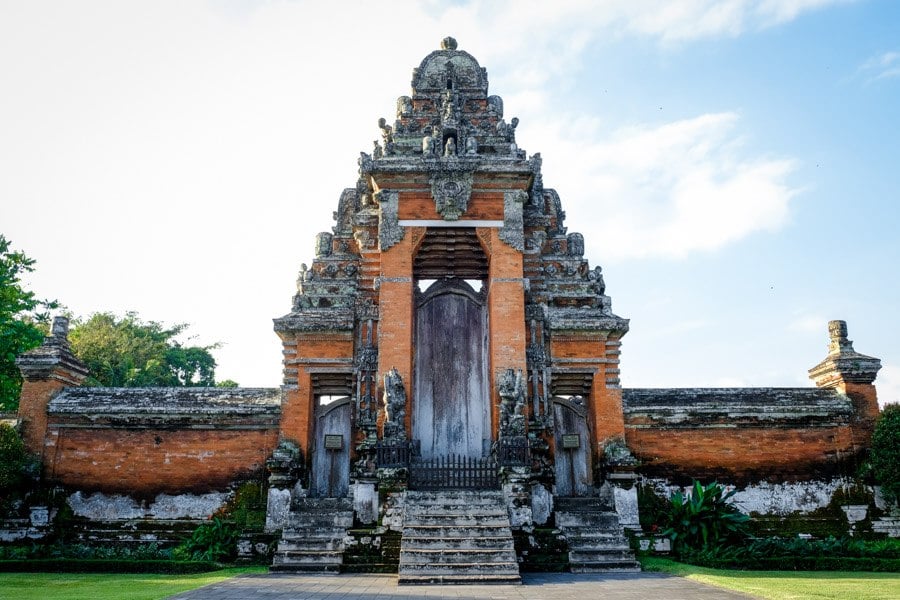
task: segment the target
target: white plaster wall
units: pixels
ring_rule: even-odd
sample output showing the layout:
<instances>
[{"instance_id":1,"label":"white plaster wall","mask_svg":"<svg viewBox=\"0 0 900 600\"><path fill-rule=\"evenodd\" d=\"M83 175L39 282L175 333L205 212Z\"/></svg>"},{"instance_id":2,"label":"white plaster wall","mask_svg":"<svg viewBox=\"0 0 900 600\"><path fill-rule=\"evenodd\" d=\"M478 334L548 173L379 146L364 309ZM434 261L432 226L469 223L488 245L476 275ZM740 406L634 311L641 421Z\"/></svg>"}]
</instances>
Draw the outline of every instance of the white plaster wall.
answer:
<instances>
[{"instance_id":1,"label":"white plaster wall","mask_svg":"<svg viewBox=\"0 0 900 600\"><path fill-rule=\"evenodd\" d=\"M841 480L811 481L775 484L767 482L759 482L739 489L731 499L742 512L776 516L784 516L794 513L809 513L817 509L827 506L836 489L843 484ZM666 498L676 490L688 491L691 489L672 485L668 481L660 479L646 479L645 484L651 485L657 493ZM726 488L733 489L734 485Z\"/></svg>"},{"instance_id":2,"label":"white plaster wall","mask_svg":"<svg viewBox=\"0 0 900 600\"><path fill-rule=\"evenodd\" d=\"M176 495L160 494L150 503L142 503L129 496L121 495L109 495L101 493L85 494L76 491L68 497L67 502L77 516L98 521L109 521L139 519L206 519L232 497L232 492L217 492L197 495L193 494L182 494Z\"/></svg>"}]
</instances>

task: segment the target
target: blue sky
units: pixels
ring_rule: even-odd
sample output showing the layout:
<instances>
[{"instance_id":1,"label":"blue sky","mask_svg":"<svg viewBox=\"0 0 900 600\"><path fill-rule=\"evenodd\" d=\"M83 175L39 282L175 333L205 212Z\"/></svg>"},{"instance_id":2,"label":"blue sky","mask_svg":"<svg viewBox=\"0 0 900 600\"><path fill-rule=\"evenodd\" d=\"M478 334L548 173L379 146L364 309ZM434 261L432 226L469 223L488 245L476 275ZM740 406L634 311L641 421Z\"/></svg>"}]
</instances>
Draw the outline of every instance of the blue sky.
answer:
<instances>
[{"instance_id":1,"label":"blue sky","mask_svg":"<svg viewBox=\"0 0 900 600\"><path fill-rule=\"evenodd\" d=\"M190 323L199 343L220 342L218 375L248 385L275 386L280 383L280 348L270 320L289 311L297 268L311 259L315 232L329 229L340 191L356 183L356 157L378 137L377 118L392 116L396 97L408 93L412 68L448 34L487 67L493 93L504 97L507 116L519 116L519 146L544 157L544 184L560 191L571 230L584 233L591 263L603 265L615 312L632 320L622 351L623 386L809 386L805 371L826 355L828 319L846 319L857 350L884 360L878 382L881 401L900 401L900 285L897 281L900 171L900 3L889 1L619 1L602 2L346 2L4 2L0 14L0 231L39 262L30 283L40 295L58 298L79 316L101 310L136 310L146 319Z\"/></svg>"}]
</instances>

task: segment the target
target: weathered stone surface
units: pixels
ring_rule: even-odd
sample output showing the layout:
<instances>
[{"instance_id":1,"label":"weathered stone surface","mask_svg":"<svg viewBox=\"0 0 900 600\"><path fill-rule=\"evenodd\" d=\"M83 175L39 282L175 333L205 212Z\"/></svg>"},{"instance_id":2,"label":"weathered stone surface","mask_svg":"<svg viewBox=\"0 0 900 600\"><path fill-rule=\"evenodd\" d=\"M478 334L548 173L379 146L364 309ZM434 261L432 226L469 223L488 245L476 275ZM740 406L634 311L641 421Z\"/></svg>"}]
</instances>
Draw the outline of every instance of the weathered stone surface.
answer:
<instances>
[{"instance_id":1,"label":"weathered stone surface","mask_svg":"<svg viewBox=\"0 0 900 600\"><path fill-rule=\"evenodd\" d=\"M233 495L227 492L217 492L197 495L193 494L160 494L152 501L145 503L126 495L97 493L87 494L75 492L67 498L67 502L76 516L96 521L117 521L139 519L205 519L217 510Z\"/></svg>"}]
</instances>

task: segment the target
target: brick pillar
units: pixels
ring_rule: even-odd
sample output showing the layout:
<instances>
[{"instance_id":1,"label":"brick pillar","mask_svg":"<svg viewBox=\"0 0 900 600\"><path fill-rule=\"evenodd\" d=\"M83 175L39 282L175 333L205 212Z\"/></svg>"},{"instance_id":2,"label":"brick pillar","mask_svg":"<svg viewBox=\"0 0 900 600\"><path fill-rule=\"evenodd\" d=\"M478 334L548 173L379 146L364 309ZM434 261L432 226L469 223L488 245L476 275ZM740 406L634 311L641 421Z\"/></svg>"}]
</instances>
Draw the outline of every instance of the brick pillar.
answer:
<instances>
[{"instance_id":1,"label":"brick pillar","mask_svg":"<svg viewBox=\"0 0 900 600\"><path fill-rule=\"evenodd\" d=\"M28 450L42 459L48 421L47 411L50 400L61 390L66 387L80 385L88 373L87 367L72 354L67 337L69 321L66 317L55 317L53 323L51 333L44 341L41 346L25 353L15 360L24 380L21 391L18 412L18 417L22 425L22 438Z\"/></svg>"},{"instance_id":2,"label":"brick pillar","mask_svg":"<svg viewBox=\"0 0 900 600\"><path fill-rule=\"evenodd\" d=\"M490 252L488 291L488 313L491 393L492 437L497 440L499 423L499 405L500 399L497 387L499 374L510 368L527 372L526 357L527 335L525 317L525 296L523 272L523 254L500 239L500 230L491 227L489 240Z\"/></svg>"},{"instance_id":3,"label":"brick pillar","mask_svg":"<svg viewBox=\"0 0 900 600\"><path fill-rule=\"evenodd\" d=\"M865 447L869 445L875 421L879 413L876 390L874 382L882 363L879 359L857 353L847 335L847 326L845 321L835 320L828 323L830 339L828 356L809 371L810 378L814 380L818 387L834 389L838 392L848 396L853 404L855 415L853 429L855 443Z\"/></svg>"},{"instance_id":4,"label":"brick pillar","mask_svg":"<svg viewBox=\"0 0 900 600\"><path fill-rule=\"evenodd\" d=\"M383 393L383 375L393 368L397 369L402 379L407 395L414 403L412 381L413 359L414 353L413 340L415 312L414 300L413 257L415 250L415 240L423 235L426 228L418 227L408 227L402 239L390 248L381 252L381 274L379 278L378 380L379 394ZM407 434L411 433L411 425L412 406L408 405L406 415L406 424Z\"/></svg>"}]
</instances>

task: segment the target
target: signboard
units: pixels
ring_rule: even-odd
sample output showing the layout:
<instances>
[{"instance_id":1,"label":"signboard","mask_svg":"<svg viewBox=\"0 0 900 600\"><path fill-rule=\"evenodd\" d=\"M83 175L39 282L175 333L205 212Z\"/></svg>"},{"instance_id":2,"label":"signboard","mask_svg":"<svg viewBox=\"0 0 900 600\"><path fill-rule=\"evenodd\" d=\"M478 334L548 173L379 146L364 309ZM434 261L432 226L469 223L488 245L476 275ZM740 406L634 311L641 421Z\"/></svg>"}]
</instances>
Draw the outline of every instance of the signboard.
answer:
<instances>
[{"instance_id":1,"label":"signboard","mask_svg":"<svg viewBox=\"0 0 900 600\"><path fill-rule=\"evenodd\" d=\"M581 445L580 434L564 434L562 437L562 445L563 449L578 449Z\"/></svg>"},{"instance_id":2,"label":"signboard","mask_svg":"<svg viewBox=\"0 0 900 600\"><path fill-rule=\"evenodd\" d=\"M343 449L343 436L339 434L335 435L326 434L324 437L324 445L325 449L334 450L339 450Z\"/></svg>"}]
</instances>

